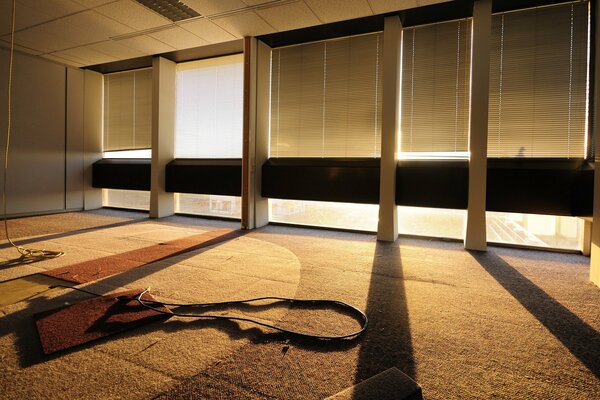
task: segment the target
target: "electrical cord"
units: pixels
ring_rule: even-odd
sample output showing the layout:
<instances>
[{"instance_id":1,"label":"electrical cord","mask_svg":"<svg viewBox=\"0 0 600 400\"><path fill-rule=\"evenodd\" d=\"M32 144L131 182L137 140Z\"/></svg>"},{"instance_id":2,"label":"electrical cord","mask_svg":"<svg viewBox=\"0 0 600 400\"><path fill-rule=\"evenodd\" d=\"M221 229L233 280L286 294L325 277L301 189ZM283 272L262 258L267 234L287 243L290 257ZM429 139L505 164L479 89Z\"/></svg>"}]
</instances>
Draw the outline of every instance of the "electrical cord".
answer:
<instances>
[{"instance_id":1,"label":"electrical cord","mask_svg":"<svg viewBox=\"0 0 600 400\"><path fill-rule=\"evenodd\" d=\"M160 313L192 318L217 319L247 322L265 327L285 333L300 337L325 340L333 340L346 339L359 336L367 329L368 323L368 318L363 311L349 304L335 300L325 300L295 299L270 296L242 300L208 303L187 304L183 303L169 303L142 299L143 295L148 293L148 288L139 294L136 299L140 305ZM158 306L174 306L183 308L190 307L203 307L223 305L246 304L265 300L274 300L300 304L327 304L340 306L349 310L360 317L362 321L360 330L344 335L317 335L296 331L270 324L264 323L254 319L242 317L226 316L214 314L205 314L181 313L172 310L166 311L155 307Z\"/></svg>"},{"instance_id":2,"label":"electrical cord","mask_svg":"<svg viewBox=\"0 0 600 400\"><path fill-rule=\"evenodd\" d=\"M8 241L21 255L19 261L23 263L29 263L50 258L56 258L65 254L61 251L53 251L42 249L27 248L22 246L16 245L11 239L9 235L7 212L7 177L11 128L12 94L12 79L15 31L16 7L16 0L12 0L11 31L11 38L9 60L8 83L7 114L6 146L5 144L3 171L3 190L2 194L3 204L3 218L5 235Z\"/></svg>"},{"instance_id":3,"label":"electrical cord","mask_svg":"<svg viewBox=\"0 0 600 400\"><path fill-rule=\"evenodd\" d=\"M136 300L141 306L159 313L184 317L206 319L216 319L247 322L265 327L281 332L299 337L324 340L338 340L358 337L366 331L368 324L368 318L364 312L356 307L342 301L332 300L295 299L270 296L242 300L206 303L170 303L143 299L144 294L148 293L148 288L138 295L133 297L125 296L116 298L119 300ZM269 300L283 301L292 304L331 305L340 306L350 311L362 320L361 327L358 331L342 335L316 335L297 331L262 322L251 318L219 315L215 314L180 313L175 310L170 310L167 306L183 308L195 308L228 305L245 304ZM71 289L97 296L102 295L79 288L71 286L57 284L49 287L50 288L62 287ZM161 307L161 306L168 309L168 311L156 307Z\"/></svg>"}]
</instances>

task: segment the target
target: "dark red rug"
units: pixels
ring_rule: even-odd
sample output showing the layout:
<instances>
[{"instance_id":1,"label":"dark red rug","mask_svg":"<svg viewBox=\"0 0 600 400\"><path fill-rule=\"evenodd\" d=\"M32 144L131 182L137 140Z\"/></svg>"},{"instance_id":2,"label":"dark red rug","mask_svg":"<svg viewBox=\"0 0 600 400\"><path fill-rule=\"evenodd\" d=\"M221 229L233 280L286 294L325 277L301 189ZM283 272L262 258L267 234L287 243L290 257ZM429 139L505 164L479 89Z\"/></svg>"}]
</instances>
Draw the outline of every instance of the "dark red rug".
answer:
<instances>
[{"instance_id":1,"label":"dark red rug","mask_svg":"<svg viewBox=\"0 0 600 400\"><path fill-rule=\"evenodd\" d=\"M151 310L140 305L135 299L143 290L139 289L107 295L86 300L79 303L62 308L44 312L34 315L38 332L44 353L49 354L63 350L156 321L169 319L170 315ZM147 292L143 297L144 300L154 300ZM156 307L162 310L169 311L166 307Z\"/></svg>"},{"instance_id":2,"label":"dark red rug","mask_svg":"<svg viewBox=\"0 0 600 400\"><path fill-rule=\"evenodd\" d=\"M77 284L87 283L151 263L159 261L191 251L206 247L236 238L244 234L245 231L225 229L221 229L166 242L119 254L79 263L45 272L41 274Z\"/></svg>"}]
</instances>

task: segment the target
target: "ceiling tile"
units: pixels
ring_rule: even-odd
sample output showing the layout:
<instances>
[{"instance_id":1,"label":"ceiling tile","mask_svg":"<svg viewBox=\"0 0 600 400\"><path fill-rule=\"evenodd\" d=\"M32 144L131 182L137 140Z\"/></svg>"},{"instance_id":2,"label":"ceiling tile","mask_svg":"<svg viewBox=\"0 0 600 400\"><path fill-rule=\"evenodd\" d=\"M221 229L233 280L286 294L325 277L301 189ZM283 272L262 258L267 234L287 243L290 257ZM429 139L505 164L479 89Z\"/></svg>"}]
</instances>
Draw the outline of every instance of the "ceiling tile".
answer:
<instances>
[{"instance_id":1,"label":"ceiling tile","mask_svg":"<svg viewBox=\"0 0 600 400\"><path fill-rule=\"evenodd\" d=\"M172 28L151 33L148 35L154 38L173 47L178 50L201 46L208 44L208 42L189 32L179 27L174 27Z\"/></svg>"},{"instance_id":2,"label":"ceiling tile","mask_svg":"<svg viewBox=\"0 0 600 400\"><path fill-rule=\"evenodd\" d=\"M125 45L119 43L119 41L108 40L107 41L86 46L93 50L95 50L113 57L119 60L121 60L138 57L139 57L147 54L139 50L134 49Z\"/></svg>"},{"instance_id":3,"label":"ceiling tile","mask_svg":"<svg viewBox=\"0 0 600 400\"><path fill-rule=\"evenodd\" d=\"M87 8L91 8L99 6L105 4L110 3L116 1L114 0L72 0L82 5Z\"/></svg>"},{"instance_id":4,"label":"ceiling tile","mask_svg":"<svg viewBox=\"0 0 600 400\"><path fill-rule=\"evenodd\" d=\"M144 35L118 40L116 42L120 44L125 46L130 47L141 52L145 55L153 55L161 53L175 50L174 48L158 40L148 36Z\"/></svg>"},{"instance_id":5,"label":"ceiling tile","mask_svg":"<svg viewBox=\"0 0 600 400\"><path fill-rule=\"evenodd\" d=\"M368 0L374 13L379 14L401 10L418 7L417 0Z\"/></svg>"},{"instance_id":6,"label":"ceiling tile","mask_svg":"<svg viewBox=\"0 0 600 400\"><path fill-rule=\"evenodd\" d=\"M43 53L42 52L26 47L15 44L15 50L34 55L38 55ZM8 38L0 38L0 48L3 48L10 49L10 39Z\"/></svg>"},{"instance_id":7,"label":"ceiling tile","mask_svg":"<svg viewBox=\"0 0 600 400\"><path fill-rule=\"evenodd\" d=\"M66 65L76 67L82 67L85 65L81 62L77 62L72 60L68 60L64 58L51 54L47 54L40 57L50 60Z\"/></svg>"},{"instance_id":8,"label":"ceiling tile","mask_svg":"<svg viewBox=\"0 0 600 400\"><path fill-rule=\"evenodd\" d=\"M301 28L309 26L318 25L320 22L314 14L303 1L289 4L256 10L257 13L266 21L278 31L284 31Z\"/></svg>"},{"instance_id":9,"label":"ceiling tile","mask_svg":"<svg viewBox=\"0 0 600 400\"><path fill-rule=\"evenodd\" d=\"M74 41L66 40L62 37L55 34L55 33L48 29L47 24L37 26L15 33L15 42L26 47L45 53L75 46L77 45ZM10 36L4 36L3 39L7 40Z\"/></svg>"},{"instance_id":10,"label":"ceiling tile","mask_svg":"<svg viewBox=\"0 0 600 400\"><path fill-rule=\"evenodd\" d=\"M36 0L18 0L18 2L32 9L34 9L47 15L52 19L62 17L67 15L85 10L85 8L80 4L70 0L46 0L42 1Z\"/></svg>"},{"instance_id":11,"label":"ceiling tile","mask_svg":"<svg viewBox=\"0 0 600 400\"><path fill-rule=\"evenodd\" d=\"M52 17L44 13L36 8L26 4L17 3L15 21L15 28L17 31L51 20ZM12 5L10 1L0 0L0 35L9 34L11 31Z\"/></svg>"},{"instance_id":12,"label":"ceiling tile","mask_svg":"<svg viewBox=\"0 0 600 400\"><path fill-rule=\"evenodd\" d=\"M86 11L61 19L60 21L74 26L80 29L90 31L95 31L97 37L104 37L118 35L128 33L134 31L129 27L93 11Z\"/></svg>"},{"instance_id":13,"label":"ceiling tile","mask_svg":"<svg viewBox=\"0 0 600 400\"><path fill-rule=\"evenodd\" d=\"M86 47L79 47L71 49L57 52L53 53L57 56L64 58L77 60L79 59L84 61L86 65L90 65L109 62L118 60L115 58L110 56L94 50L90 49Z\"/></svg>"},{"instance_id":14,"label":"ceiling tile","mask_svg":"<svg viewBox=\"0 0 600 400\"><path fill-rule=\"evenodd\" d=\"M172 23L170 20L131 0L120 0L97 8L93 10L105 16L113 19L137 30L142 30L154 28L159 26L168 25Z\"/></svg>"},{"instance_id":15,"label":"ceiling tile","mask_svg":"<svg viewBox=\"0 0 600 400\"><path fill-rule=\"evenodd\" d=\"M267 23L254 12L251 11L240 14L217 18L211 21L238 37L251 36L256 36L271 33L275 31L275 29Z\"/></svg>"},{"instance_id":16,"label":"ceiling tile","mask_svg":"<svg viewBox=\"0 0 600 400\"><path fill-rule=\"evenodd\" d=\"M372 15L372 12L366 0L305 0L306 3L321 20L325 23L362 17Z\"/></svg>"},{"instance_id":17,"label":"ceiling tile","mask_svg":"<svg viewBox=\"0 0 600 400\"><path fill-rule=\"evenodd\" d=\"M216 14L245 8L248 6L240 0L184 0L184 3L199 13L204 16Z\"/></svg>"},{"instance_id":18,"label":"ceiling tile","mask_svg":"<svg viewBox=\"0 0 600 400\"><path fill-rule=\"evenodd\" d=\"M189 22L184 22L180 23L180 27L211 43L218 43L236 39L236 37L206 18L198 19Z\"/></svg>"},{"instance_id":19,"label":"ceiling tile","mask_svg":"<svg viewBox=\"0 0 600 400\"><path fill-rule=\"evenodd\" d=\"M74 47L90 43L104 41L110 37L132 32L133 29L95 12L90 10L56 20L50 22L42 25L48 32L64 41L70 42L75 44L68 47ZM58 45L56 50L67 48L66 46Z\"/></svg>"}]
</instances>

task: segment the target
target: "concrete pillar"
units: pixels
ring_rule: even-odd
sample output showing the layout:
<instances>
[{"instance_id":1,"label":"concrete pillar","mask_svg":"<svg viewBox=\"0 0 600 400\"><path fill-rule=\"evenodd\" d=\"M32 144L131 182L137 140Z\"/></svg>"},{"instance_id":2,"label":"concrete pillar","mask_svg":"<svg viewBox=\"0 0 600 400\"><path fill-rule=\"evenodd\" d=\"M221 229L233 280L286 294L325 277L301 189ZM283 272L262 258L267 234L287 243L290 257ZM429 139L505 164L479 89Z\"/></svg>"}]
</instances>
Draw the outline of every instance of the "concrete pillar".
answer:
<instances>
[{"instance_id":1,"label":"concrete pillar","mask_svg":"<svg viewBox=\"0 0 600 400\"><path fill-rule=\"evenodd\" d=\"M261 177L262 165L268 160L269 138L270 78L270 60L271 48L255 38L246 37L244 41L244 117L242 175L242 229L254 229L268 224L268 199L261 196Z\"/></svg>"},{"instance_id":2,"label":"concrete pillar","mask_svg":"<svg viewBox=\"0 0 600 400\"><path fill-rule=\"evenodd\" d=\"M469 188L466 233L464 243L466 249L483 251L487 250L486 227L486 192L487 158L488 116L490 52L491 18L492 0L479 0L474 2L472 35L471 80L471 101L469 139L470 160L469 165Z\"/></svg>"},{"instance_id":3,"label":"concrete pillar","mask_svg":"<svg viewBox=\"0 0 600 400\"><path fill-rule=\"evenodd\" d=\"M600 287L600 195L600 141L597 134L600 130L600 79L595 79L593 90L594 102L594 109L591 114L594 116L593 127L594 131L592 136L595 140L594 146L595 150L594 159L594 187L593 210L593 219L591 236L590 267L590 280L595 284ZM594 76L600 77L600 29L596 29L594 41L595 49L595 60L593 61L594 69ZM600 20L600 9L597 7L592 7L595 12L593 16L596 28Z\"/></svg>"},{"instance_id":4,"label":"concrete pillar","mask_svg":"<svg viewBox=\"0 0 600 400\"><path fill-rule=\"evenodd\" d=\"M384 28L383 51L383 76L381 145L380 182L379 217L377 239L383 241L394 241L398 236L397 207L395 202L396 184L396 165L397 165L400 87L402 25L398 16L385 17Z\"/></svg>"},{"instance_id":5,"label":"concrete pillar","mask_svg":"<svg viewBox=\"0 0 600 400\"><path fill-rule=\"evenodd\" d=\"M102 153L103 123L102 119L103 103L103 75L89 70L85 70L84 75L84 110L83 133L83 143L84 155L83 160L84 182L83 190L84 190L83 206L84 210L96 209L102 207L102 190L92 187L92 165L102 158Z\"/></svg>"},{"instance_id":6,"label":"concrete pillar","mask_svg":"<svg viewBox=\"0 0 600 400\"><path fill-rule=\"evenodd\" d=\"M175 105L176 93L175 89L176 75L176 63L158 56L153 58L152 73L153 78L152 93L152 142L151 177L150 212L150 218L160 218L174 214L174 194L165 192L165 170L166 164L174 159L175 145Z\"/></svg>"}]
</instances>

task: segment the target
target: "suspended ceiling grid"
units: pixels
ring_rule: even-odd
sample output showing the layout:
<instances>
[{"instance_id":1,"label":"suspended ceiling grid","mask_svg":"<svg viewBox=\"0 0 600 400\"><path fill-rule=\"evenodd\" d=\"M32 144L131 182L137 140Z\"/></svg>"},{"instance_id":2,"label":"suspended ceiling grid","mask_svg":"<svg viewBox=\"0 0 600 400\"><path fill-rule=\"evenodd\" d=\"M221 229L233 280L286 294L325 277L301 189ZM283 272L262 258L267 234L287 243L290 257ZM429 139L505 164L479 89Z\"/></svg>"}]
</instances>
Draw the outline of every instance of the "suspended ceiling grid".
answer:
<instances>
[{"instance_id":1,"label":"suspended ceiling grid","mask_svg":"<svg viewBox=\"0 0 600 400\"><path fill-rule=\"evenodd\" d=\"M15 43L18 50L74 67L91 65L230 41L247 36L254 36L290 30L327 23L439 3L447 0L181 0L187 5L199 13L199 17L175 23L168 19L132 0L16 0L16 28ZM0 0L0 47L8 47L10 42L12 0Z\"/></svg>"}]
</instances>

